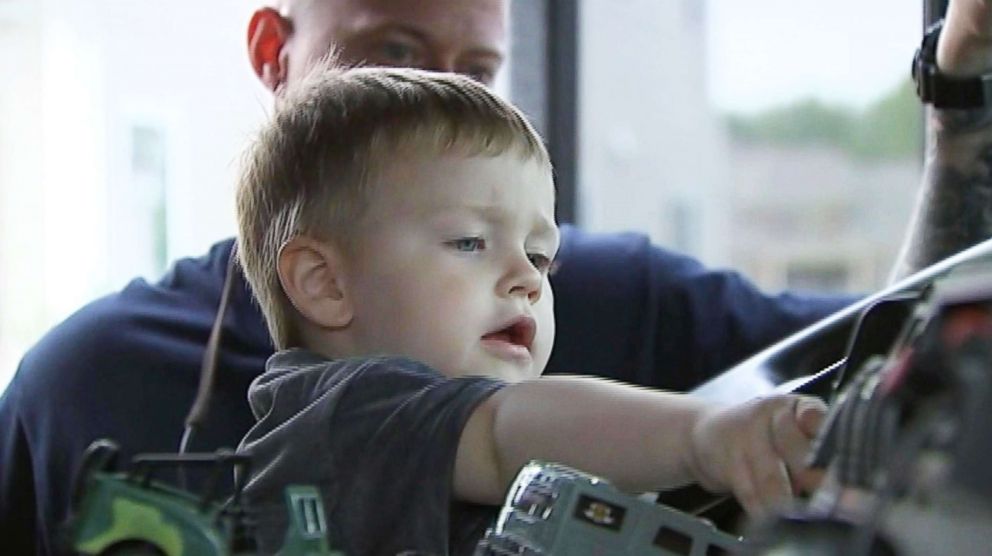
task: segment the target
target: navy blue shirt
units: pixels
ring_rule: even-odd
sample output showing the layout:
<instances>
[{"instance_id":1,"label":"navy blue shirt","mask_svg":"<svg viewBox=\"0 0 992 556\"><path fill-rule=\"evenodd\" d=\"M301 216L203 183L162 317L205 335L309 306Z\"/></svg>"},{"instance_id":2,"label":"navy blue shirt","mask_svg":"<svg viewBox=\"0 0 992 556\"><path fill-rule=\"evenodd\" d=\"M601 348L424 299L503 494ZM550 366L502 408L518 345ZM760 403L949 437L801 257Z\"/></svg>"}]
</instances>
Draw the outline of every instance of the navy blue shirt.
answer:
<instances>
[{"instance_id":1,"label":"navy blue shirt","mask_svg":"<svg viewBox=\"0 0 992 556\"><path fill-rule=\"evenodd\" d=\"M94 439L106 437L121 443L124 459L137 452L175 452L182 434L184 418L195 396L202 357L219 302L233 239L217 243L204 257L179 261L157 284L136 279L121 291L89 304L48 333L26 355L0 401L0 541L10 553L51 553L57 525L65 519L72 479L84 448ZM591 234L564 225L557 272L551 277L555 293L556 341L547 372L593 374L658 388L687 390L769 344L843 307L852 299L764 293L735 273L710 271L695 260L652 246L645 236L634 234ZM217 383L209 418L189 449L203 451L235 446L254 421L246 400L247 389L273 351L264 323L243 279L237 276L224 326Z\"/></svg>"},{"instance_id":2,"label":"navy blue shirt","mask_svg":"<svg viewBox=\"0 0 992 556\"><path fill-rule=\"evenodd\" d=\"M497 513L497 507L453 502L454 465L462 430L475 408L506 383L489 378L469 377L450 379L422 363L399 357L353 358L332 361L311 352L296 349L280 352L269 358L266 371L251 386L248 399L258 422L248 433L238 450L251 456L254 471L244 491L246 501L257 514L260 553L275 554L285 538L287 515L283 491L289 483L317 485L323 497L332 544L348 554L393 556L406 551L429 554L470 555Z\"/></svg>"}]
</instances>

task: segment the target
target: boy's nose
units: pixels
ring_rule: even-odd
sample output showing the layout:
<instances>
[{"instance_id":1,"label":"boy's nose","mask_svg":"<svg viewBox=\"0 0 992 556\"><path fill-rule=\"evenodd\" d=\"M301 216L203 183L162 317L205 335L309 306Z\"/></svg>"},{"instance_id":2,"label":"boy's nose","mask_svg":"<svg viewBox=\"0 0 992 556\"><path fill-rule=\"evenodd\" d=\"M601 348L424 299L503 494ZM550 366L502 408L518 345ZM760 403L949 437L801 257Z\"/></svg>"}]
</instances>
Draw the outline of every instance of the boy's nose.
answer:
<instances>
[{"instance_id":1,"label":"boy's nose","mask_svg":"<svg viewBox=\"0 0 992 556\"><path fill-rule=\"evenodd\" d=\"M536 303L541 297L543 278L541 272L535 267L527 255L514 257L513 263L498 286L502 295L526 297L530 303Z\"/></svg>"}]
</instances>

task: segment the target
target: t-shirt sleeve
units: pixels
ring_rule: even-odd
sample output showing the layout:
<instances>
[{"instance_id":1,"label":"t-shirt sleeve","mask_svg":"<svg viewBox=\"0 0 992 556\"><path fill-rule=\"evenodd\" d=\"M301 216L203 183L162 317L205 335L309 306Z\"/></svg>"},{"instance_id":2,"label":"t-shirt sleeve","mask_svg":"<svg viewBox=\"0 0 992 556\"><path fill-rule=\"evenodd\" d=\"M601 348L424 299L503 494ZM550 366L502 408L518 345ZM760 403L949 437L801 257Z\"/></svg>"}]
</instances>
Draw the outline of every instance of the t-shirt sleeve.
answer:
<instances>
[{"instance_id":1,"label":"t-shirt sleeve","mask_svg":"<svg viewBox=\"0 0 992 556\"><path fill-rule=\"evenodd\" d=\"M250 398L259 421L241 445L252 457L255 470L245 494L255 506L266 506L268 515L282 514L282 488L293 483L315 484L321 490L330 523L331 540L350 554L395 554L409 549L444 555L450 551L449 538L461 536L453 527L464 528L465 522L452 523L454 461L461 433L473 410L504 383L482 377L446 378L427 366L405 359L347 360L297 369L286 374L269 373L253 385ZM263 550L277 548L282 534L262 532Z\"/></svg>"}]
</instances>

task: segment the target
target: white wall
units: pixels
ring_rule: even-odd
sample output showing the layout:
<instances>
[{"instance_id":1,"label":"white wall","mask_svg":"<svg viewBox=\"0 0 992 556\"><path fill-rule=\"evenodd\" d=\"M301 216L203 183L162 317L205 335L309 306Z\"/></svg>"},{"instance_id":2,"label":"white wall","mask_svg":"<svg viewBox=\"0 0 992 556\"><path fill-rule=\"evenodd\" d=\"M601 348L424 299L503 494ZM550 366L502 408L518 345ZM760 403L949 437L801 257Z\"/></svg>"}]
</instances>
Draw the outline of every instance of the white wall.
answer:
<instances>
[{"instance_id":1,"label":"white wall","mask_svg":"<svg viewBox=\"0 0 992 556\"><path fill-rule=\"evenodd\" d=\"M237 0L138 2L120 0L6 0L0 10L0 69L6 77L0 94L0 387L4 384L25 349L50 327L87 301L123 285L136 274L156 278L160 271L149 252L148 201L131 169L132 126L143 125L160 130L164 138L168 259L200 254L213 242L234 233L233 187L237 156L271 105L269 95L255 79L244 53L245 29L254 3Z\"/></svg>"}]
</instances>

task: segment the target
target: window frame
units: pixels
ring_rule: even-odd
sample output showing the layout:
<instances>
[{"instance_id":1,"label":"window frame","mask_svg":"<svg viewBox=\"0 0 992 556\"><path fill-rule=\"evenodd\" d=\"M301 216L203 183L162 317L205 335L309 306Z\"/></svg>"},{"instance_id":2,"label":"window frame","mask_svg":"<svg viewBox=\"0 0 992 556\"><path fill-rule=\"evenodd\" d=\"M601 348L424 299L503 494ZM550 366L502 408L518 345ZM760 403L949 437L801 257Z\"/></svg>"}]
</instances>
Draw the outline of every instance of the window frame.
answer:
<instances>
[{"instance_id":1,"label":"window frame","mask_svg":"<svg viewBox=\"0 0 992 556\"><path fill-rule=\"evenodd\" d=\"M512 36L510 58L510 94L512 99L530 118L532 123L545 139L554 167L557 192L557 218L560 223L576 223L578 207L577 185L578 179L578 93L580 0L535 0L524 2L511 2L510 12Z\"/></svg>"}]
</instances>

